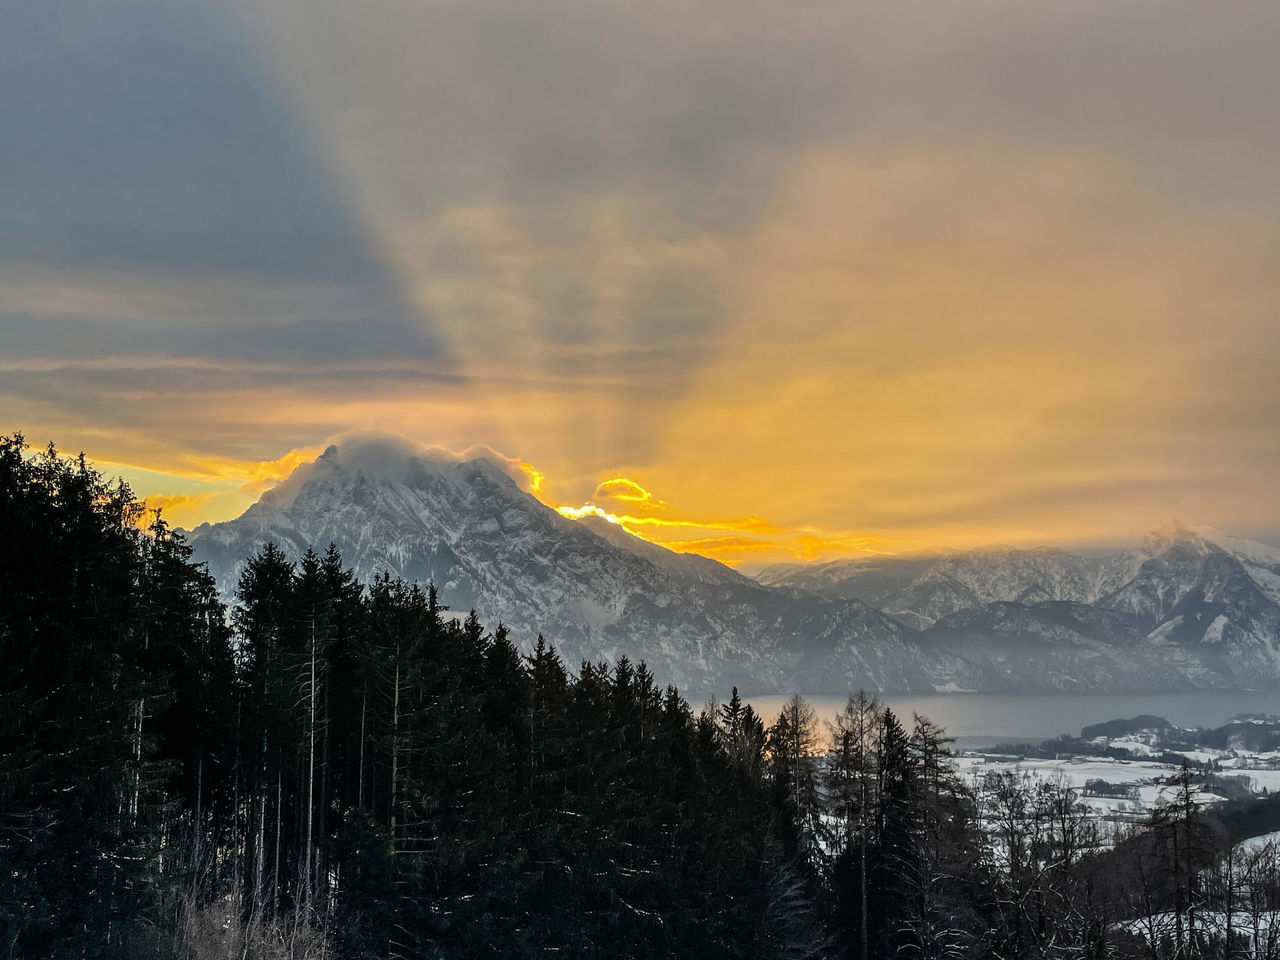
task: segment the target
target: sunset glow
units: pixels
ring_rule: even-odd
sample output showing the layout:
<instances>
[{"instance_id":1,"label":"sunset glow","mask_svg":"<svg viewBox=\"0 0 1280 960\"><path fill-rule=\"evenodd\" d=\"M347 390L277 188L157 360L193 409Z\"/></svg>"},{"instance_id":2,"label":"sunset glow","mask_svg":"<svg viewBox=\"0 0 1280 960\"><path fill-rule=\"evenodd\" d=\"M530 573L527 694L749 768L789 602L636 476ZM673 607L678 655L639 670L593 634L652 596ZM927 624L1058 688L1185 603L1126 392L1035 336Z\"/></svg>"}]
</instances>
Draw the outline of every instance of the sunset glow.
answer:
<instances>
[{"instance_id":1,"label":"sunset glow","mask_svg":"<svg viewBox=\"0 0 1280 960\"><path fill-rule=\"evenodd\" d=\"M579 507L561 505L556 508L561 515L574 520L589 516L598 517L623 528L630 534L680 553L697 553L733 566L746 562L814 561L876 552L872 538L849 533L819 532L803 528L787 529L777 527L756 516L734 521L705 521L613 513L591 502ZM689 531L698 531L700 536L689 536Z\"/></svg>"},{"instance_id":2,"label":"sunset glow","mask_svg":"<svg viewBox=\"0 0 1280 960\"><path fill-rule=\"evenodd\" d=\"M520 462L528 490L567 516L599 515L648 540L740 564L981 545L1115 542L1175 517L1265 539L1280 536L1280 404L1276 269L1280 127L1271 101L1280 73L1271 50L1280 12L1262 4L1227 18L1203 4L1021 3L782 5L550 3L333 3L177 2L163 11L128 0L110 31L78 0L83 21L24 5L25 30L67 57L4 58L7 87L34 91L0 178L0 204L17 230L0 234L0 395L6 428L92 455L182 526L231 517L345 431L382 428L459 452L480 443Z\"/></svg>"},{"instance_id":3,"label":"sunset glow","mask_svg":"<svg viewBox=\"0 0 1280 960\"><path fill-rule=\"evenodd\" d=\"M1280 943L1280 761L1280 4L1159 0L17 0L0 20L0 905L0 959L513 957L852 958L1244 957Z\"/></svg>"}]
</instances>

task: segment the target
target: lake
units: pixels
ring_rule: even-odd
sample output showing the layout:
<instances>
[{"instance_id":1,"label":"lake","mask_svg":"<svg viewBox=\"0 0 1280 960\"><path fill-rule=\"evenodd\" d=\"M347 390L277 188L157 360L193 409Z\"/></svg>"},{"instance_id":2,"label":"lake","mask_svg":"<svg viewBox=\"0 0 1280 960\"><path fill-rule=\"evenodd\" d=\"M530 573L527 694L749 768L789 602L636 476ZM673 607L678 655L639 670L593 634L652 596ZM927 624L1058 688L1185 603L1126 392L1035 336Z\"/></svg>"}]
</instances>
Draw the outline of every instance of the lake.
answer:
<instances>
[{"instance_id":1,"label":"lake","mask_svg":"<svg viewBox=\"0 0 1280 960\"><path fill-rule=\"evenodd\" d=\"M1144 714L1160 716L1180 727L1219 726L1239 713L1263 713L1280 715L1280 693L1203 691L1162 694L1031 695L957 694L917 696L894 696L881 698L909 726L913 712L925 715L945 728L961 747L981 747L1005 741L1042 741L1066 732L1077 736L1083 726L1117 718L1127 718ZM768 722L772 722L787 696L764 695L743 697ZM820 721L832 719L843 707L847 698L828 696L805 697L815 709Z\"/></svg>"}]
</instances>

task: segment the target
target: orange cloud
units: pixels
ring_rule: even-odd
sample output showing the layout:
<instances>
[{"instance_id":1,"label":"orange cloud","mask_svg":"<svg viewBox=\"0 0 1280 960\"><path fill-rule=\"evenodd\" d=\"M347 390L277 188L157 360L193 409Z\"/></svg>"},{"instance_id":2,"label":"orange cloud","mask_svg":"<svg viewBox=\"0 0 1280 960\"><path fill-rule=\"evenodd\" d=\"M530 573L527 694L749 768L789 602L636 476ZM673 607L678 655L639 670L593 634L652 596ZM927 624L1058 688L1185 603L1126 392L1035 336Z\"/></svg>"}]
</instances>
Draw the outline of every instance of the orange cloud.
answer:
<instances>
[{"instance_id":1,"label":"orange cloud","mask_svg":"<svg viewBox=\"0 0 1280 960\"><path fill-rule=\"evenodd\" d=\"M256 461L225 457L193 456L178 457L176 463L157 465L136 462L128 463L110 459L101 459L97 461L104 467L138 471L198 482L238 481L243 492L256 495L285 478L297 467L318 457L326 447L322 445L294 448L282 456L272 460Z\"/></svg>"},{"instance_id":2,"label":"orange cloud","mask_svg":"<svg viewBox=\"0 0 1280 960\"><path fill-rule=\"evenodd\" d=\"M240 489L244 492L256 496L283 480L297 467L318 457L325 449L324 445L295 448L277 459L262 461L249 461L226 458L200 458L195 461L206 477L219 479L234 478L242 481Z\"/></svg>"},{"instance_id":3,"label":"orange cloud","mask_svg":"<svg viewBox=\"0 0 1280 960\"><path fill-rule=\"evenodd\" d=\"M190 528L206 521L214 522L238 515L266 490L283 480L298 466L313 459L323 451L323 446L296 448L273 460L257 461L220 457L177 455L172 463L154 465L103 458L96 462L109 473L117 473L127 481L143 503L146 513L139 523L148 524L157 509L162 510L164 519L172 525Z\"/></svg>"},{"instance_id":4,"label":"orange cloud","mask_svg":"<svg viewBox=\"0 0 1280 960\"><path fill-rule=\"evenodd\" d=\"M627 504L637 508L656 510L666 509L667 503L657 498L641 485L625 477L617 477L598 483L592 496L593 501L612 500Z\"/></svg>"},{"instance_id":5,"label":"orange cloud","mask_svg":"<svg viewBox=\"0 0 1280 960\"><path fill-rule=\"evenodd\" d=\"M154 494L146 496L142 499L144 511L138 520L139 525L145 528L151 524L156 514L160 514L166 522L173 526L191 526L200 521L203 509L216 494L215 490L193 494Z\"/></svg>"},{"instance_id":6,"label":"orange cloud","mask_svg":"<svg viewBox=\"0 0 1280 960\"><path fill-rule=\"evenodd\" d=\"M876 539L866 535L807 526L787 527L754 515L732 519L704 519L693 516L650 516L644 511L666 509L669 504L638 483L625 477L616 477L597 483L592 499L580 506L548 504L570 519L597 517L622 527L634 536L679 553L695 553L713 558L733 567L750 559L757 563L806 561L875 551ZM640 514L607 510L600 502L611 500L640 510ZM691 531L699 531L703 536L687 537Z\"/></svg>"},{"instance_id":7,"label":"orange cloud","mask_svg":"<svg viewBox=\"0 0 1280 960\"><path fill-rule=\"evenodd\" d=\"M743 559L742 553L776 553L779 549L779 545L771 541L763 541L740 537L726 536L686 540L665 541L660 545L676 553L693 553L719 560L731 566L735 565Z\"/></svg>"},{"instance_id":8,"label":"orange cloud","mask_svg":"<svg viewBox=\"0 0 1280 960\"><path fill-rule=\"evenodd\" d=\"M802 533L795 538L795 550L798 559L808 562L847 556L853 554L879 552L875 549L876 539L865 535L831 534L826 536L813 533Z\"/></svg>"},{"instance_id":9,"label":"orange cloud","mask_svg":"<svg viewBox=\"0 0 1280 960\"><path fill-rule=\"evenodd\" d=\"M520 461L519 467L528 476L529 492L535 496L542 490L546 478L544 474L536 469L531 465Z\"/></svg>"},{"instance_id":10,"label":"orange cloud","mask_svg":"<svg viewBox=\"0 0 1280 960\"><path fill-rule=\"evenodd\" d=\"M634 536L679 553L697 553L733 566L816 560L879 551L883 542L879 537L817 526L781 524L753 514L729 518L706 517L685 509L674 513L666 501L638 482L621 475L596 482L592 498L580 506L557 504L547 492L553 485L548 474L520 458L510 458L488 447L472 447L455 457L485 456L503 462L522 487L567 518L598 517L622 527ZM143 497L149 520L158 508L169 523L187 528L237 515L266 490L287 478L293 470L319 456L327 444L294 448L278 458L256 461L224 457L182 457L182 466L162 471L114 463Z\"/></svg>"},{"instance_id":11,"label":"orange cloud","mask_svg":"<svg viewBox=\"0 0 1280 960\"><path fill-rule=\"evenodd\" d=\"M780 532L779 528L760 517L749 516L740 520L706 521L691 519L674 519L613 513L593 503L588 503L580 507L563 505L556 508L562 515L572 519L580 519L587 516L596 516L629 529L633 527L668 528L688 528L710 530L730 530L761 533ZM652 535L644 538L650 539Z\"/></svg>"}]
</instances>

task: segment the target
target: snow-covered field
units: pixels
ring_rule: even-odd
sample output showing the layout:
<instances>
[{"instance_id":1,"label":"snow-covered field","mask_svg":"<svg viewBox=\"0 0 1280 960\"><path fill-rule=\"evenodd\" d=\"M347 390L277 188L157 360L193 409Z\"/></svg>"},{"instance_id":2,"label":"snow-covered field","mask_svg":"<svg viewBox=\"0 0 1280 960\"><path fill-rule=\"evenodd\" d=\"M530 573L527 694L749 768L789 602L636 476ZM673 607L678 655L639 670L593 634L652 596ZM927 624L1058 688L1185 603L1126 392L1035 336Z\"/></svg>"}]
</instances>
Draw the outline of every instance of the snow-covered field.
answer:
<instances>
[{"instance_id":1,"label":"snow-covered field","mask_svg":"<svg viewBox=\"0 0 1280 960\"><path fill-rule=\"evenodd\" d=\"M966 781L976 787L987 774L1008 771L1049 780L1060 779L1075 791L1081 802L1099 819L1119 822L1140 819L1165 800L1171 798L1175 788L1165 782L1178 773L1178 767L1163 763L1135 761L1125 762L1104 758L1044 759L1029 759L971 754L956 758L957 768ZM1086 783L1100 779L1112 785L1133 785L1132 797L1088 796L1085 791ZM1197 791L1195 798L1197 803L1218 802L1222 797Z\"/></svg>"},{"instance_id":2,"label":"snow-covered field","mask_svg":"<svg viewBox=\"0 0 1280 960\"><path fill-rule=\"evenodd\" d=\"M1179 765L1139 759L1125 761L1104 757L1077 757L1054 759L1023 758L975 752L966 752L955 758L957 770L968 784L976 788L987 774L1009 771L1049 780L1060 780L1074 791L1080 800L1098 819L1117 823L1142 819L1158 806L1171 800L1176 788L1168 782L1179 773ZM1269 767L1270 757L1231 757L1222 752L1191 751L1187 759L1218 760L1222 768L1220 776L1246 778L1250 791L1256 794L1280 791L1280 770ZM1104 781L1114 789L1106 792L1125 793L1129 796L1090 796L1086 788L1090 781ZM1197 788L1194 798L1199 805L1220 802L1224 796ZM1136 743L1144 750L1132 752L1153 752L1146 744ZM1118 739L1110 744L1115 747L1128 746Z\"/></svg>"},{"instance_id":3,"label":"snow-covered field","mask_svg":"<svg viewBox=\"0 0 1280 960\"><path fill-rule=\"evenodd\" d=\"M1266 852L1268 848L1274 853L1280 853L1280 832L1275 832L1246 839L1237 845L1237 849L1247 855L1252 855Z\"/></svg>"}]
</instances>

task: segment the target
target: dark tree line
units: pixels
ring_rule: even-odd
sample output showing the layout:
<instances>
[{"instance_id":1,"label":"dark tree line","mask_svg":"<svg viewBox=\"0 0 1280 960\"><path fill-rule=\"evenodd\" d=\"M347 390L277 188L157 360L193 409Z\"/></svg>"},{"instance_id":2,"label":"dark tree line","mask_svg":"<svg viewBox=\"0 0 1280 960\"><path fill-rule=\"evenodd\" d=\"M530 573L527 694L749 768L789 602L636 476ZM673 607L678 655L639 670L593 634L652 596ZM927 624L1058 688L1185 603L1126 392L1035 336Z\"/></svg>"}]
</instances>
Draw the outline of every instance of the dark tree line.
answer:
<instances>
[{"instance_id":1,"label":"dark tree line","mask_svg":"<svg viewBox=\"0 0 1280 960\"><path fill-rule=\"evenodd\" d=\"M291 563L270 544L248 561L229 612L181 538L83 460L27 451L17 436L0 443L0 957L319 956L365 957L774 955L820 933L800 922L811 886L789 843L786 819L763 777L763 730L747 708L727 729L718 717L694 713L674 688L660 688L643 663L583 664L570 671L546 641L523 657L503 629L443 609L434 591L384 576L364 588L332 549Z\"/></svg>"},{"instance_id":2,"label":"dark tree line","mask_svg":"<svg viewBox=\"0 0 1280 960\"><path fill-rule=\"evenodd\" d=\"M825 725L795 696L769 726L737 695L695 713L673 687L660 687L643 663L565 665L544 639L524 656L502 628L444 609L434 590L387 577L360 585L333 548L292 563L271 544L248 559L229 611L179 535L83 460L27 451L21 437L0 438L0 958L215 957L461 958L475 956L977 958L1264 956L1280 897L1273 854L1234 851L1229 833L1192 804L1190 778L1145 829L1105 843L1070 789L1002 774L969 786L956 778L944 732L922 716L905 724L872 697L859 695Z\"/></svg>"}]
</instances>

